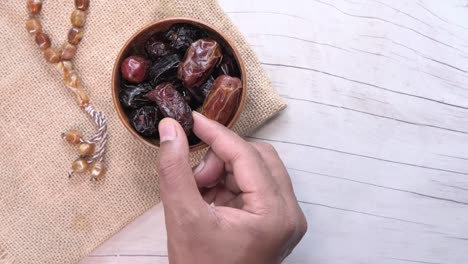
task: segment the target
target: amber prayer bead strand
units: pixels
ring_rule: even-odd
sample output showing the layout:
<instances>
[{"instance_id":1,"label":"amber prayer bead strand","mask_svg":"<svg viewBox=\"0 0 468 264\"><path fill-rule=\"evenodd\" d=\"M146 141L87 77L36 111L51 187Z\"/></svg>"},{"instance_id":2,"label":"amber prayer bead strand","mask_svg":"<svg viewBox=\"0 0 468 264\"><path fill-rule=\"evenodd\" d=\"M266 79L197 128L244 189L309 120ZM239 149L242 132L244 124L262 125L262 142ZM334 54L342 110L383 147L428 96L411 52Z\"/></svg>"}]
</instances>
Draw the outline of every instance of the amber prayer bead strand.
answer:
<instances>
[{"instance_id":1,"label":"amber prayer bead strand","mask_svg":"<svg viewBox=\"0 0 468 264\"><path fill-rule=\"evenodd\" d=\"M72 61L77 52L77 46L82 40L84 33L84 27L86 20L86 13L89 7L90 0L75 0L75 9L71 14L70 19L72 26L68 33L68 40L59 48L52 47L52 43L48 34L44 33L42 24L39 16L42 9L43 0L27 0L26 5L29 13L29 17L26 21L26 29L30 34L34 36L35 41L43 54L47 62L57 64L57 67L63 75L66 87L74 94L80 107L91 117L98 127L98 131L89 142L83 138L81 132L72 129L61 136L72 145L79 145L79 149L80 157L74 162L68 176L72 176L75 173L80 173L89 172L92 180L96 180L102 177L105 172L105 167L102 161L107 140L107 120L101 112L97 112L90 104L89 98L86 92L82 86L78 72L74 69Z\"/></svg>"},{"instance_id":2,"label":"amber prayer bead strand","mask_svg":"<svg viewBox=\"0 0 468 264\"><path fill-rule=\"evenodd\" d=\"M76 9L72 12L70 18L72 26L68 34L68 42L63 44L63 46L59 49L51 47L51 40L48 34L44 33L39 17L43 2L42 0L27 0L27 6L30 16L30 17L26 22L26 28L29 33L35 36L35 40L40 49L44 52L44 56L47 62L60 64L64 61L68 61L74 58L77 51L77 46L83 37L84 32L83 29L86 19L86 12L89 7L89 0L75 0L75 5ZM89 98L83 88L80 84L79 77L76 71L70 72L71 68L62 67L58 66L63 73L66 85L75 95L79 105L83 108L89 104Z\"/></svg>"}]
</instances>

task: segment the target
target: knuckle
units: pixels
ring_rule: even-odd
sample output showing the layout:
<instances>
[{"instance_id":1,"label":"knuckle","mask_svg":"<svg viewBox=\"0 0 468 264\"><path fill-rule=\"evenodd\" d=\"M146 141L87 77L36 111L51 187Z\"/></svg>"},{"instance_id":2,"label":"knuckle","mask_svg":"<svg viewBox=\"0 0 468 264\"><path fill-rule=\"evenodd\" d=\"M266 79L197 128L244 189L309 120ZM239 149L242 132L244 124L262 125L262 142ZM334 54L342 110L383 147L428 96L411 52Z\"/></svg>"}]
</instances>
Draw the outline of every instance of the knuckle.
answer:
<instances>
[{"instance_id":1,"label":"knuckle","mask_svg":"<svg viewBox=\"0 0 468 264\"><path fill-rule=\"evenodd\" d=\"M301 237L307 232L308 228L308 223L306 218L303 212L301 210L299 218L298 231Z\"/></svg>"},{"instance_id":2,"label":"knuckle","mask_svg":"<svg viewBox=\"0 0 468 264\"><path fill-rule=\"evenodd\" d=\"M296 232L297 227L297 223L296 219L290 218L285 222L284 227L284 231L288 237L289 236L290 236Z\"/></svg>"},{"instance_id":3,"label":"knuckle","mask_svg":"<svg viewBox=\"0 0 468 264\"><path fill-rule=\"evenodd\" d=\"M284 229L283 229L286 236L297 236L301 238L304 236L307 231L308 227L307 220L303 212L299 209L297 213L293 213L285 219L283 226Z\"/></svg>"},{"instance_id":4,"label":"knuckle","mask_svg":"<svg viewBox=\"0 0 468 264\"><path fill-rule=\"evenodd\" d=\"M261 142L252 142L252 143L257 149L262 151L267 149L268 147L266 146L270 144L267 143Z\"/></svg>"},{"instance_id":5,"label":"knuckle","mask_svg":"<svg viewBox=\"0 0 468 264\"><path fill-rule=\"evenodd\" d=\"M263 149L266 151L273 153L276 153L276 150L273 145L272 145L268 143L263 143L261 144Z\"/></svg>"},{"instance_id":6,"label":"knuckle","mask_svg":"<svg viewBox=\"0 0 468 264\"><path fill-rule=\"evenodd\" d=\"M260 153L259 150L250 144L247 144L246 146L246 150L244 150L252 155L256 155L254 156L260 157Z\"/></svg>"},{"instance_id":7,"label":"knuckle","mask_svg":"<svg viewBox=\"0 0 468 264\"><path fill-rule=\"evenodd\" d=\"M277 152L273 145L269 144L270 143L265 143L265 147L264 145L265 150L273 154L277 154Z\"/></svg>"},{"instance_id":8,"label":"knuckle","mask_svg":"<svg viewBox=\"0 0 468 264\"><path fill-rule=\"evenodd\" d=\"M278 153L274 147L274 146L268 143L260 142L255 142L254 145L258 151L266 154L275 156L279 156Z\"/></svg>"},{"instance_id":9,"label":"knuckle","mask_svg":"<svg viewBox=\"0 0 468 264\"><path fill-rule=\"evenodd\" d=\"M245 144L245 145L242 150L235 151L233 154L232 161L234 162L242 159L246 157L250 157L259 158L260 156L260 154L255 147L249 144Z\"/></svg>"}]
</instances>

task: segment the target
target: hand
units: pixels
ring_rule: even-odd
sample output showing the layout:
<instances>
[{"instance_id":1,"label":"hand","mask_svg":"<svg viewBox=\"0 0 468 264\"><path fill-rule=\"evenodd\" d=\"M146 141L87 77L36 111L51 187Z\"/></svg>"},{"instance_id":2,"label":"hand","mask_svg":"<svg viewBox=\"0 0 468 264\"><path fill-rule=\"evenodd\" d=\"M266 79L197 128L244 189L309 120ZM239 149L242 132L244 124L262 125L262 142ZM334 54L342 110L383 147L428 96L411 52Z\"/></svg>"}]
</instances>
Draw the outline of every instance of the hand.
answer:
<instances>
[{"instance_id":1,"label":"hand","mask_svg":"<svg viewBox=\"0 0 468 264\"><path fill-rule=\"evenodd\" d=\"M198 263L203 264L220 263L265 264L280 263L300 241L307 229L307 222L297 202L288 173L272 145L247 142L223 126L206 118L200 114L194 112L194 133L211 147L202 163L193 171L189 163L189 149L187 139L181 126L174 120L167 118L161 121L159 125L161 144L158 166L160 181L160 192L164 207L168 239L169 263Z\"/></svg>"}]
</instances>

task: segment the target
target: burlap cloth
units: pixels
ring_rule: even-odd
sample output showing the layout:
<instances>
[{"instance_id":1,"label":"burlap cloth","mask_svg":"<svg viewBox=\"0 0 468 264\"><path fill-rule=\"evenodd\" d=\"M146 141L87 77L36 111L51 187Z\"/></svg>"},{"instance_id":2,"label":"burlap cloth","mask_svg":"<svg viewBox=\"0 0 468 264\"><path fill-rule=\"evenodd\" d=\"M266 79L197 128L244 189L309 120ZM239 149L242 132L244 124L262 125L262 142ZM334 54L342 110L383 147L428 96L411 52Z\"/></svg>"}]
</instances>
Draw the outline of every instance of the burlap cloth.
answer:
<instances>
[{"instance_id":1,"label":"burlap cloth","mask_svg":"<svg viewBox=\"0 0 468 264\"><path fill-rule=\"evenodd\" d=\"M60 140L60 133L72 127L89 133L95 130L91 122L77 106L74 99L64 86L61 76L53 65L47 64L32 38L25 30L24 23L26 18L25 1L7 0L0 5L0 144L0 263L76 263L103 242L135 218L159 202L159 190L155 164L159 152L144 145L132 137L119 121L111 101L111 73L116 56L126 40L140 28L156 19L171 16L187 16L207 21L227 34L237 45L247 65L249 94L244 112L235 127L236 132L246 135L286 106L273 89L254 54L242 36L225 15L215 0L144 0L92 0L84 37L75 60L76 67L82 76L83 82L96 108L106 113L109 118L110 137L106 161L109 169L105 180L95 185L84 178L67 179L66 171L77 155L77 150ZM68 0L45 1L42 14L44 30L52 36L53 45L57 46L65 41L70 24L69 16L74 7L73 1ZM193 163L203 156L199 153L192 157Z\"/></svg>"}]
</instances>

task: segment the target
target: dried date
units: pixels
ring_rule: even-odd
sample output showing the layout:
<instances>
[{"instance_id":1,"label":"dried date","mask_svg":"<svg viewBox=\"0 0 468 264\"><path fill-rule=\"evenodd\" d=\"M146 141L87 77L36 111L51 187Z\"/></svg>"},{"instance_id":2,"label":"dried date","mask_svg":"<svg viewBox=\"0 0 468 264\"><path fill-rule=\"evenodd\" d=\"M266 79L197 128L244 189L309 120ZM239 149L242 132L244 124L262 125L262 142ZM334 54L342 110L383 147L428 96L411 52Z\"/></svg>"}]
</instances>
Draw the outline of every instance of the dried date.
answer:
<instances>
[{"instance_id":1,"label":"dried date","mask_svg":"<svg viewBox=\"0 0 468 264\"><path fill-rule=\"evenodd\" d=\"M175 54L162 57L156 62L152 65L148 71L148 80L155 86L160 83L165 82L176 76L177 72L181 59L179 55Z\"/></svg>"},{"instance_id":2,"label":"dried date","mask_svg":"<svg viewBox=\"0 0 468 264\"><path fill-rule=\"evenodd\" d=\"M131 114L131 121L132 125L139 134L143 136L149 137L153 137L158 135L158 124L159 120L158 115L158 109L154 106L145 106L133 111Z\"/></svg>"},{"instance_id":3,"label":"dried date","mask_svg":"<svg viewBox=\"0 0 468 264\"><path fill-rule=\"evenodd\" d=\"M187 136L191 134L191 131L193 127L193 122L192 111L189 105L185 101L183 97L176 89L172 83L167 82L158 85L154 90L147 94L148 99L154 101L158 106L164 117L169 117L174 119L180 123L185 132Z\"/></svg>"},{"instance_id":4,"label":"dried date","mask_svg":"<svg viewBox=\"0 0 468 264\"><path fill-rule=\"evenodd\" d=\"M210 119L214 120L224 125L228 124L235 112L238 104L242 89L242 83L239 78L233 77L226 75L220 75L215 81L211 90L204 103L202 113L203 114Z\"/></svg>"},{"instance_id":5,"label":"dried date","mask_svg":"<svg viewBox=\"0 0 468 264\"><path fill-rule=\"evenodd\" d=\"M184 87L183 86L180 82L181 81L175 81L177 82L173 82L173 84L176 89L182 96L187 104L193 109L191 105L192 101L192 96L190 92Z\"/></svg>"},{"instance_id":6,"label":"dried date","mask_svg":"<svg viewBox=\"0 0 468 264\"><path fill-rule=\"evenodd\" d=\"M195 109L202 105L212 88L215 80L211 75L204 84L203 84L198 88L193 88L187 89L191 95L192 97L192 102L191 106L194 110Z\"/></svg>"},{"instance_id":7,"label":"dried date","mask_svg":"<svg viewBox=\"0 0 468 264\"><path fill-rule=\"evenodd\" d=\"M197 39L201 38L202 34L198 29L190 25L186 24L177 24L172 26L170 30L165 34L165 38L169 41L170 46L176 50L181 51L185 50Z\"/></svg>"},{"instance_id":8,"label":"dried date","mask_svg":"<svg viewBox=\"0 0 468 264\"><path fill-rule=\"evenodd\" d=\"M139 56L131 56L127 58L122 62L121 66L121 70L122 78L130 82L137 83L141 82L145 80L147 75L147 71L150 65L150 63L146 58Z\"/></svg>"},{"instance_id":9,"label":"dried date","mask_svg":"<svg viewBox=\"0 0 468 264\"><path fill-rule=\"evenodd\" d=\"M147 105L152 102L145 97L147 93L152 90L152 86L148 83L144 83L136 84L123 84L119 93L119 99L123 106L134 109Z\"/></svg>"},{"instance_id":10,"label":"dried date","mask_svg":"<svg viewBox=\"0 0 468 264\"><path fill-rule=\"evenodd\" d=\"M236 62L232 56L228 55L224 55L223 58L215 70L215 76L226 75L232 76L235 77L239 77L240 75L238 66Z\"/></svg>"},{"instance_id":11,"label":"dried date","mask_svg":"<svg viewBox=\"0 0 468 264\"><path fill-rule=\"evenodd\" d=\"M166 43L160 40L159 36L155 36L151 37L146 43L145 48L147 54L152 60L156 60L160 58L161 57L173 54L174 52L173 50L168 43Z\"/></svg>"},{"instance_id":12,"label":"dried date","mask_svg":"<svg viewBox=\"0 0 468 264\"><path fill-rule=\"evenodd\" d=\"M204 84L200 86L201 87L197 90L200 90L203 96L203 100L202 101L206 100L205 99L208 95L212 89L212 88L214 84L215 80L211 75Z\"/></svg>"},{"instance_id":13,"label":"dried date","mask_svg":"<svg viewBox=\"0 0 468 264\"><path fill-rule=\"evenodd\" d=\"M195 42L189 47L182 62L180 63L178 71L178 78L183 81L184 86L187 88L192 88L197 87L204 83L205 81L212 72L222 56L222 50L220 45L215 40L209 39L200 39Z\"/></svg>"}]
</instances>

